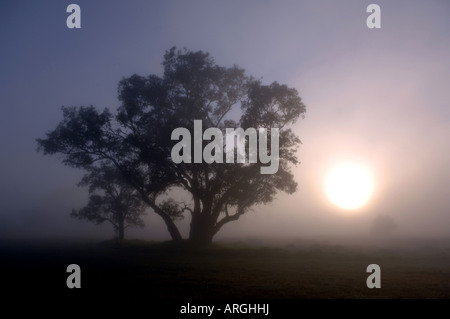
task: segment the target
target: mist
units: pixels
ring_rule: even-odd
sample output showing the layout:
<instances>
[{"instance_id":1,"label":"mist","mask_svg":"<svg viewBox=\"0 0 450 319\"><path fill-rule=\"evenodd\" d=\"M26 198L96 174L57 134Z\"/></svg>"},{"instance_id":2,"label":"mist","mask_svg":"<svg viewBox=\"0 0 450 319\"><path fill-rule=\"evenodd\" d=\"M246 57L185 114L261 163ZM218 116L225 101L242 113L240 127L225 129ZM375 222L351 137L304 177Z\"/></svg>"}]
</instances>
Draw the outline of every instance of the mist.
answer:
<instances>
[{"instance_id":1,"label":"mist","mask_svg":"<svg viewBox=\"0 0 450 319\"><path fill-rule=\"evenodd\" d=\"M377 1L382 9L382 29L370 30L366 25L366 3L359 1L325 1L243 2L169 1L164 3L137 1L128 4L118 1L102 2L77 1L82 9L82 29L67 30L65 5L55 1L43 2L2 3L0 13L2 52L0 82L1 171L0 237L22 239L76 238L86 240L112 239L112 227L106 224L100 226L70 218L70 212L85 205L88 197L87 190L76 186L84 172L63 165L57 156L46 156L36 151L36 140L61 121L61 106L93 105L100 110L107 107L114 111L120 104L117 98L117 85L120 80L135 73L144 76L162 73L162 56L172 45L209 52L219 65L230 66L236 64L265 83L276 81L297 89L307 108L305 119L297 121L294 130L303 142L298 153L299 165L293 170L298 191L291 195L281 194L270 204L258 207L222 229L214 240L296 238L339 238L355 237L376 238L370 231L376 216L389 215L399 227L391 234L394 238L447 237L450 229L450 171L447 166L450 161L450 111L448 107L448 80L450 76L450 40L446 31L450 29L450 5L444 1ZM365 162L374 170L374 194L366 205L356 211L347 212L335 206L326 198L323 183L327 169L338 160L353 160ZM145 228L128 228L126 237L160 241L170 239L163 221L149 208L144 216ZM187 214L184 220L177 222L185 239L188 235L190 218Z\"/></svg>"}]
</instances>

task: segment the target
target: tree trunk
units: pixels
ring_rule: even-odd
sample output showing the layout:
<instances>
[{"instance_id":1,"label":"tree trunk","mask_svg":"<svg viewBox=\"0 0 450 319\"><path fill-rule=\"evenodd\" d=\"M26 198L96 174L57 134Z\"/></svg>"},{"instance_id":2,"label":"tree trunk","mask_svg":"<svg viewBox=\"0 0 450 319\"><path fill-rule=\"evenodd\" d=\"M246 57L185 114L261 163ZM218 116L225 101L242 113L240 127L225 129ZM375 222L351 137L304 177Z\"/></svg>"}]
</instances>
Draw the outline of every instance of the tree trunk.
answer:
<instances>
[{"instance_id":1,"label":"tree trunk","mask_svg":"<svg viewBox=\"0 0 450 319\"><path fill-rule=\"evenodd\" d=\"M215 234L214 229L214 222L210 215L202 214L194 214L192 218L190 226L189 241L194 244L200 246L206 246L212 244L212 240Z\"/></svg>"},{"instance_id":2,"label":"tree trunk","mask_svg":"<svg viewBox=\"0 0 450 319\"><path fill-rule=\"evenodd\" d=\"M168 215L164 214L157 214L161 216L166 224L168 230L171 237L173 241L178 241L176 242L182 241L182 237L177 227L174 222Z\"/></svg>"},{"instance_id":3,"label":"tree trunk","mask_svg":"<svg viewBox=\"0 0 450 319\"><path fill-rule=\"evenodd\" d=\"M118 239L119 241L123 241L124 239L124 234L125 230L124 221L120 221L119 223L118 232Z\"/></svg>"},{"instance_id":4,"label":"tree trunk","mask_svg":"<svg viewBox=\"0 0 450 319\"><path fill-rule=\"evenodd\" d=\"M154 202L149 200L148 198L144 196L144 202L146 202L154 211L157 214L163 219L167 227L168 231L171 236L172 240L177 242L182 241L182 237L177 227L174 222L170 217L169 215L164 212L161 208L157 206Z\"/></svg>"}]
</instances>

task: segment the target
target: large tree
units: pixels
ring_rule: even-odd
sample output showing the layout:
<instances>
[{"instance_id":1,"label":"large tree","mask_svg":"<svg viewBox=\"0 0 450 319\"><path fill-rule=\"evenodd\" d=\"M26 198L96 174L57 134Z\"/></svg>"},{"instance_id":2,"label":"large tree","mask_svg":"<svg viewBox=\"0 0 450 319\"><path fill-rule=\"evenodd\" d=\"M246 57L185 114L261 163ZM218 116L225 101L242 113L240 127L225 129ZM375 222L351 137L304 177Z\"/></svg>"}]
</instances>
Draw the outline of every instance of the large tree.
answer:
<instances>
[{"instance_id":1,"label":"large tree","mask_svg":"<svg viewBox=\"0 0 450 319\"><path fill-rule=\"evenodd\" d=\"M183 239L173 219L188 212L191 218L189 240L202 244L210 243L214 235L227 223L236 220L256 205L272 202L278 191L293 193L297 186L290 169L298 163L296 152L300 140L289 127L306 111L296 89L274 82L266 86L260 81L245 75L244 70L235 66L228 68L216 65L208 53L172 49L165 52L163 64L164 72L162 76L152 75L146 77L134 75L119 82L118 95L121 104L114 117L107 108L101 112L92 107L63 107L63 119L55 129L47 133L46 138L37 140L39 148L46 154L63 154L63 164L89 170L103 163L114 165L147 205L164 220L174 241ZM274 128L279 129L279 170L274 174L261 174L262 161L259 155L256 163L183 163L175 164L171 157L172 148L178 142L171 139L173 130L180 127L193 131L195 120L202 120L203 129L218 128L224 132L226 128L266 128L269 132ZM188 201L174 201L179 188L191 195ZM162 202L158 199L163 193L173 200ZM197 141L192 140L192 150ZM202 146L209 143L204 141Z\"/></svg>"}]
</instances>

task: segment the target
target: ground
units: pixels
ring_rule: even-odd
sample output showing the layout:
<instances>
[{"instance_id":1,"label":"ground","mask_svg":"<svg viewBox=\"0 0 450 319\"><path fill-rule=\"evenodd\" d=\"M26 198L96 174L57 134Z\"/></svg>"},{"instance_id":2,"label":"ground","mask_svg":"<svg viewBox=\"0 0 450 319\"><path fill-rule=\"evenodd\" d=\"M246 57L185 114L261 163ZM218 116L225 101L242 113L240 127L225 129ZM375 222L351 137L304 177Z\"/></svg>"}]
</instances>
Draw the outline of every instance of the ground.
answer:
<instances>
[{"instance_id":1,"label":"ground","mask_svg":"<svg viewBox=\"0 0 450 319\"><path fill-rule=\"evenodd\" d=\"M62 243L48 244L26 242L14 243L3 241L0 246L1 270L4 275L2 287L11 291L48 293L54 295L65 294L69 290L66 286L66 267L70 264L78 264L81 269L82 292L88 293L120 294L124 292L136 293L153 300L220 300L281 299L404 298L450 298L450 250L448 246L422 245L410 245L406 247L381 247L294 242L275 245L256 244L239 242L217 243L207 248L195 248L187 244L177 245L169 242L161 243L141 241L127 241L119 245L111 241L102 242L67 244ZM370 289L365 285L368 274L365 270L369 264L378 264L381 268L381 289Z\"/></svg>"}]
</instances>

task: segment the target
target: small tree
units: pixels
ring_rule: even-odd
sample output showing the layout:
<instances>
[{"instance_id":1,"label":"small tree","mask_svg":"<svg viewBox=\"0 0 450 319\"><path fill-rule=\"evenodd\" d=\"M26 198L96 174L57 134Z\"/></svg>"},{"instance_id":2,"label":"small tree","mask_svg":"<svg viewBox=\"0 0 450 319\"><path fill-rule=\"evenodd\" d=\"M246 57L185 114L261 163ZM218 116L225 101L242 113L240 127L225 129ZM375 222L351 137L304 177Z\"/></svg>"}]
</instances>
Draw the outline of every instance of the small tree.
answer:
<instances>
[{"instance_id":1,"label":"small tree","mask_svg":"<svg viewBox=\"0 0 450 319\"><path fill-rule=\"evenodd\" d=\"M390 236L398 229L398 225L397 224L392 217L391 217L387 215L377 215L374 219L371 226L371 231L372 235L377 236Z\"/></svg>"},{"instance_id":2,"label":"small tree","mask_svg":"<svg viewBox=\"0 0 450 319\"><path fill-rule=\"evenodd\" d=\"M113 226L118 239L123 241L125 234L125 228L134 226L143 227L144 223L141 217L144 213L146 207L134 189L128 184L124 180L120 172L114 167L103 164L99 167L92 167L89 172L82 179L78 186L89 186L89 200L87 205L83 208L77 211L73 209L71 216L75 218L87 220L95 223L98 225L106 221L110 222Z\"/></svg>"}]
</instances>

